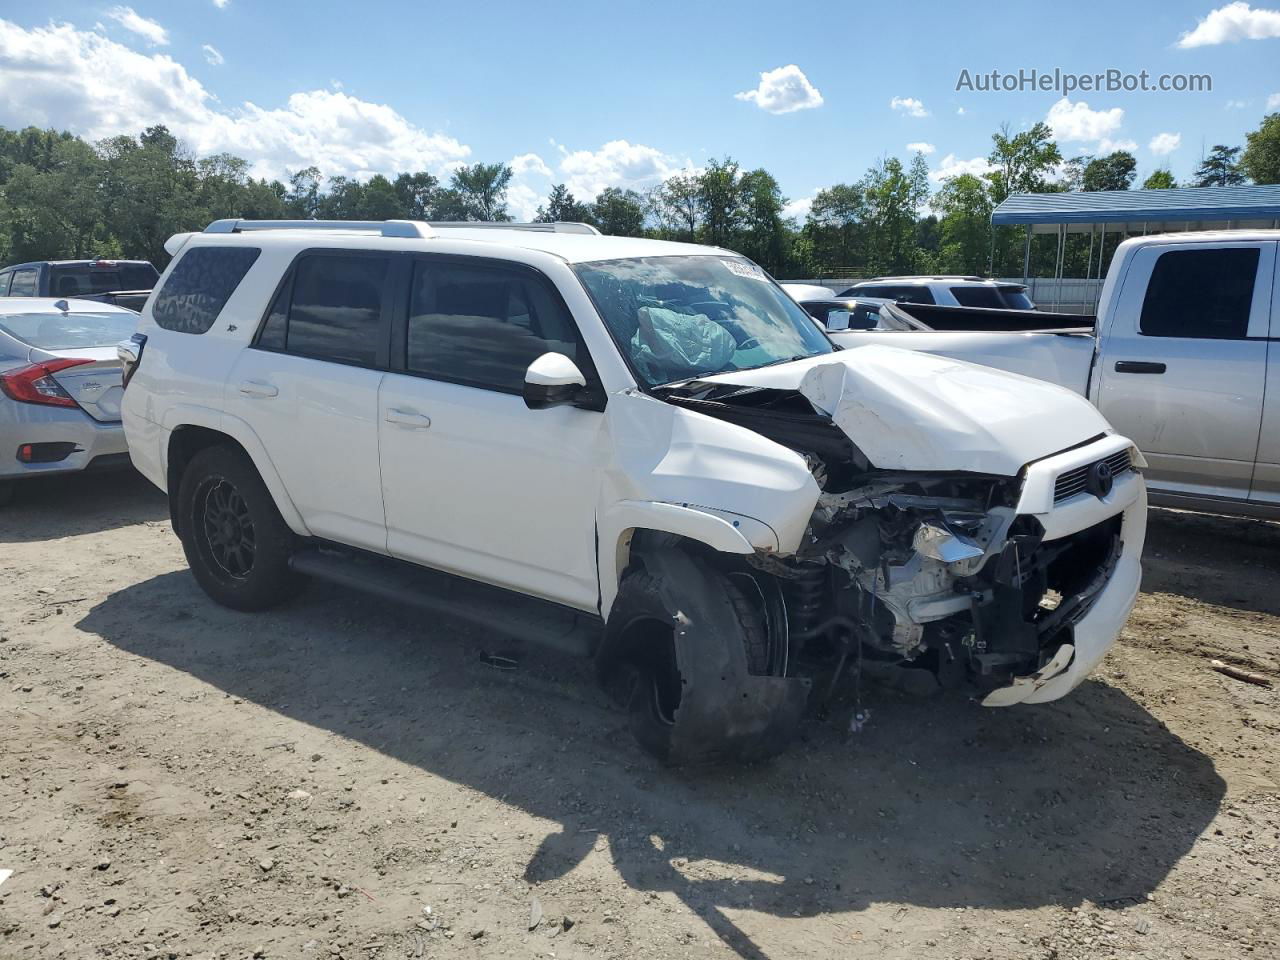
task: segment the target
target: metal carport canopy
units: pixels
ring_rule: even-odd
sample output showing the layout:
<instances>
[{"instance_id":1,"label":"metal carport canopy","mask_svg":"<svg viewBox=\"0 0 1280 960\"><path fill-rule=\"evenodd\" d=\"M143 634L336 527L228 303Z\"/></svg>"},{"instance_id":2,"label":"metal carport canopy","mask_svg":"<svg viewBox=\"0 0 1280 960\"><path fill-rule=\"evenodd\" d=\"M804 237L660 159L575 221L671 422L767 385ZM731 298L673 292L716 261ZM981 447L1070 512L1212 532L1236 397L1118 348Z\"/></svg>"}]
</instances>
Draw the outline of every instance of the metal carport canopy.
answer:
<instances>
[{"instance_id":1,"label":"metal carport canopy","mask_svg":"<svg viewBox=\"0 0 1280 960\"><path fill-rule=\"evenodd\" d=\"M1076 225L1087 230L1091 225L1118 224L1137 225L1137 230L1183 228L1210 222L1223 225L1261 227L1273 226L1280 217L1280 185L1180 188L1143 190L1012 194L992 212L992 225L1069 226Z\"/></svg>"}]
</instances>

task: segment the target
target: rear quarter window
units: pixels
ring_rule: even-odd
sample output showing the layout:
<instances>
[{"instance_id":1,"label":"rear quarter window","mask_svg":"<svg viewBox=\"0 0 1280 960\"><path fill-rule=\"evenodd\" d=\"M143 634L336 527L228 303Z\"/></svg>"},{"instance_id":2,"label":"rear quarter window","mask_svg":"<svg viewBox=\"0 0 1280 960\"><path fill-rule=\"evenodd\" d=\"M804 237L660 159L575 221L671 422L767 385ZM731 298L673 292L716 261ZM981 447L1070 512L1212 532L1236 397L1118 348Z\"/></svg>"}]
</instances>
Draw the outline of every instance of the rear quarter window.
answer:
<instances>
[{"instance_id":1,"label":"rear quarter window","mask_svg":"<svg viewBox=\"0 0 1280 960\"><path fill-rule=\"evenodd\" d=\"M153 317L161 328L177 332L203 334L211 328L226 303L261 252L259 248L238 247L197 247L186 252L177 263L155 296L152 308Z\"/></svg>"}]
</instances>

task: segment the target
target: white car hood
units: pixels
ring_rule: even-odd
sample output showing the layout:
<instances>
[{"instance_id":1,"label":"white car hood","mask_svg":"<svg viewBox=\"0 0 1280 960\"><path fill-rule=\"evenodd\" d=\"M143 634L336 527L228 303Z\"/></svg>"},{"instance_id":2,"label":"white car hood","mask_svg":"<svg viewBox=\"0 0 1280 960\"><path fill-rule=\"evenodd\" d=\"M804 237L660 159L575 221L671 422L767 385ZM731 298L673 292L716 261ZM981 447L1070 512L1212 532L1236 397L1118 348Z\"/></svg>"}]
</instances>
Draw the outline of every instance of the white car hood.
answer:
<instances>
[{"instance_id":1,"label":"white car hood","mask_svg":"<svg viewBox=\"0 0 1280 960\"><path fill-rule=\"evenodd\" d=\"M1111 431L1106 421L1084 398L1055 385L979 365L898 348L868 345L790 363L699 378L703 382L796 390L833 421L877 468L893 470L958 471L1015 476L1024 465Z\"/></svg>"}]
</instances>

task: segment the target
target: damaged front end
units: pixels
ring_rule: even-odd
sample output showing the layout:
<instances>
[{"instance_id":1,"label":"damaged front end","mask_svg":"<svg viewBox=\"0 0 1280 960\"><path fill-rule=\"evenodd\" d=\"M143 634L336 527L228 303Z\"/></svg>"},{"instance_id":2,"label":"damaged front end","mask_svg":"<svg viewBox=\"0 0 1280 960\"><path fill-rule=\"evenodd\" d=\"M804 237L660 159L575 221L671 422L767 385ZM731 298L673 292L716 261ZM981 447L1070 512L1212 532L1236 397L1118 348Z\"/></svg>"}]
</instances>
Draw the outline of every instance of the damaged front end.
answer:
<instances>
[{"instance_id":1,"label":"damaged front end","mask_svg":"<svg viewBox=\"0 0 1280 960\"><path fill-rule=\"evenodd\" d=\"M670 402L748 427L802 454L822 492L799 547L782 553L758 552L747 560L759 576L779 582L785 602L793 661L820 671L825 660L838 674L852 648L875 665L929 671L942 686L977 683L990 706L1020 702L1032 691L1067 670L1074 658L1073 628L1088 613L1115 569L1122 551L1123 512L1119 509L1070 533L1055 529L1051 538L1038 516L1018 512L1025 477L958 472L878 469L834 423L798 391L693 382L665 398ZM1128 452L1111 461L1117 472L1131 469Z\"/></svg>"}]
</instances>

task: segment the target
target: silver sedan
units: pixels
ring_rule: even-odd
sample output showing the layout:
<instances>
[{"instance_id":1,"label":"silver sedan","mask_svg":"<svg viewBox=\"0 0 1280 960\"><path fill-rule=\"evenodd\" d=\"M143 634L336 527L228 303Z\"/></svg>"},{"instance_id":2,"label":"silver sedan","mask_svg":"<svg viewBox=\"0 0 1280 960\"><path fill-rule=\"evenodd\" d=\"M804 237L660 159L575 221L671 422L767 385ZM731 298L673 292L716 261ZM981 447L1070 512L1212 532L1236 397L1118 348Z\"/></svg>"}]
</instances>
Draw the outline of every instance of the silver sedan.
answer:
<instances>
[{"instance_id":1,"label":"silver sedan","mask_svg":"<svg viewBox=\"0 0 1280 960\"><path fill-rule=\"evenodd\" d=\"M121 367L114 346L134 333L139 315L132 311L95 301L43 298L11 298L0 300L0 506L12 498L16 480L129 464L127 447L120 421Z\"/></svg>"}]
</instances>

